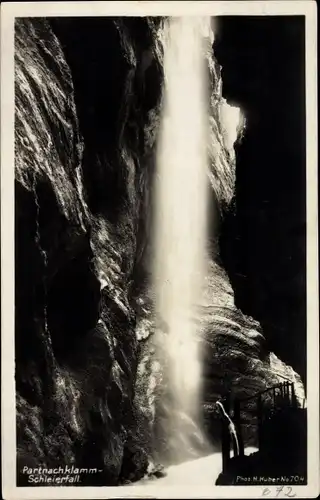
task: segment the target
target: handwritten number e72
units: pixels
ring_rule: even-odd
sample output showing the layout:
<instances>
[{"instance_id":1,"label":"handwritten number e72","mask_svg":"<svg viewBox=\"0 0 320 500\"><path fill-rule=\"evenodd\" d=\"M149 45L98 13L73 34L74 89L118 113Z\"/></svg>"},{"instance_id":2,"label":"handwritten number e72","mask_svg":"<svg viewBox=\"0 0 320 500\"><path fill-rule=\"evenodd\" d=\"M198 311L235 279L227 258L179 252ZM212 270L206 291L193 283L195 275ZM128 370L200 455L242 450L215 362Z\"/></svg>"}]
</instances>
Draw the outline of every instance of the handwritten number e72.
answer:
<instances>
[{"instance_id":1,"label":"handwritten number e72","mask_svg":"<svg viewBox=\"0 0 320 500\"><path fill-rule=\"evenodd\" d=\"M292 498L296 496L296 492L295 494L292 490L292 487L288 486L284 487L285 486L281 486L277 488L276 487L276 492L275 497L277 497L282 493L284 497ZM266 496L270 495L271 491L269 488L264 488L262 495L262 496Z\"/></svg>"}]
</instances>

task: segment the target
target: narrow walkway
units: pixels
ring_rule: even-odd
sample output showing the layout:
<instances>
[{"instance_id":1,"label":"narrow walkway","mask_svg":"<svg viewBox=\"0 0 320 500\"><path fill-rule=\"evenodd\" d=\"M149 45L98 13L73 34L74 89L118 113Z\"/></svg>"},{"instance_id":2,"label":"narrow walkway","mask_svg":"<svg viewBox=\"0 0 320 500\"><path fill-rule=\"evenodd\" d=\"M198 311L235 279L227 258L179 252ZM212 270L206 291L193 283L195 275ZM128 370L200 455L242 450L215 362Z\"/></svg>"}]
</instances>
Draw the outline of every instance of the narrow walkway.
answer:
<instances>
[{"instance_id":1,"label":"narrow walkway","mask_svg":"<svg viewBox=\"0 0 320 500\"><path fill-rule=\"evenodd\" d=\"M136 483L137 486L148 485L152 484L158 487L165 486L210 486L214 485L216 480L222 469L222 458L221 453L215 453L210 455L176 465L171 466L166 469L167 476L160 478L146 478ZM248 455L258 450L252 447L245 449L245 454Z\"/></svg>"}]
</instances>

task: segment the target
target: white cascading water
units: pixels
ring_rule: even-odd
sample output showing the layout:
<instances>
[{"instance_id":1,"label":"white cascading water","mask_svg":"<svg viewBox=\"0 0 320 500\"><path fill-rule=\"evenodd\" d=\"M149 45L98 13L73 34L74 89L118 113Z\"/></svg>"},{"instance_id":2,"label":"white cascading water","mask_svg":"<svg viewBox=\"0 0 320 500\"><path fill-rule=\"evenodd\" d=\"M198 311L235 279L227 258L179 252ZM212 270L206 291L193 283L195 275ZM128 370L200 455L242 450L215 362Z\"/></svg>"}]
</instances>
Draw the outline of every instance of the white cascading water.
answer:
<instances>
[{"instance_id":1,"label":"white cascading water","mask_svg":"<svg viewBox=\"0 0 320 500\"><path fill-rule=\"evenodd\" d=\"M186 447L190 444L188 433L192 432L188 423L184 426L181 414L198 425L201 405L201 363L197 340L198 334L195 320L195 309L201 293L206 272L205 257L207 237L208 185L208 168L207 149L209 128L208 121L209 98L207 94L208 86L208 76L203 47L203 22L210 22L201 17L171 18L164 57L164 73L165 81L163 110L157 157L157 172L155 189L156 203L154 246L154 278L157 315L166 326L167 332L164 349L167 357L168 369L167 375L172 393L172 417L167 430L168 439L179 432ZM184 451L180 446L179 452L180 458Z\"/></svg>"}]
</instances>

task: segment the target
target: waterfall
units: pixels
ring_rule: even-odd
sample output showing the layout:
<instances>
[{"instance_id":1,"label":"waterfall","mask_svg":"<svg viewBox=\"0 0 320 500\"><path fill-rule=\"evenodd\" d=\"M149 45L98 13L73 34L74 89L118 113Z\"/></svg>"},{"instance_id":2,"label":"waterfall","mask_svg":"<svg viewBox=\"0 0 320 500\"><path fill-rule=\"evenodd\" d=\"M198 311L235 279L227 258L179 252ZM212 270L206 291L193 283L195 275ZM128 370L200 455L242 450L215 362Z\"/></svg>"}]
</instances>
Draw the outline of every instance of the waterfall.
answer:
<instances>
[{"instance_id":1,"label":"waterfall","mask_svg":"<svg viewBox=\"0 0 320 500\"><path fill-rule=\"evenodd\" d=\"M207 150L209 127L209 115L208 74L203 47L203 23L210 24L210 19L187 17L170 19L164 53L164 89L162 114L157 156L157 168L155 188L154 263L153 267L157 315L166 326L165 344L160 345L166 356L169 387L171 393L170 420L166 431L168 440L175 440L179 434L180 441L173 453L180 460L188 453L195 431L199 427L201 402L201 363L198 346L198 334L195 319L195 308L200 296L205 276L208 201Z\"/></svg>"}]
</instances>

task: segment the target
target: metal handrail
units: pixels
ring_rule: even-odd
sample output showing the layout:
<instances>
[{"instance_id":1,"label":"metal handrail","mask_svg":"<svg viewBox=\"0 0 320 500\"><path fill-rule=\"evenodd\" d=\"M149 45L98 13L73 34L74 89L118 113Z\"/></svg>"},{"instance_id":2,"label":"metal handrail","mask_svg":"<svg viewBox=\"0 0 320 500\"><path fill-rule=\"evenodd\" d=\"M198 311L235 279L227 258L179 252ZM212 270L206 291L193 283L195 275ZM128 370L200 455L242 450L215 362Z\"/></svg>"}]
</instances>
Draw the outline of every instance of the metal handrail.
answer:
<instances>
[{"instance_id":1,"label":"metal handrail","mask_svg":"<svg viewBox=\"0 0 320 500\"><path fill-rule=\"evenodd\" d=\"M246 398L235 398L233 402L233 413L230 404L230 393L225 402L227 413L233 414L233 420L236 431L239 444L239 456L244 455L244 446L241 427L244 422L240 415L242 411L252 412L252 409L241 408L242 403L255 399L257 406L255 412L257 416L257 420L259 449L261 449L262 444L262 427L265 415L267 410L282 410L285 408L295 408L297 401L293 382L286 381L275 385ZM227 470L230 457L230 437L224 424L222 427L222 449L223 471ZM273 392L272 405L263 404L262 396L269 392ZM279 398L285 404L277 406L277 396ZM276 394L277 389L281 389L280 393ZM251 424L255 425L252 421Z\"/></svg>"},{"instance_id":2,"label":"metal handrail","mask_svg":"<svg viewBox=\"0 0 320 500\"><path fill-rule=\"evenodd\" d=\"M275 390L276 389L286 386L291 386L293 389L294 383L292 382L282 382L274 386L268 388L262 391L260 391L251 396L245 398L241 398L240 401L241 403L245 401L249 401L257 398L262 395Z\"/></svg>"}]
</instances>

